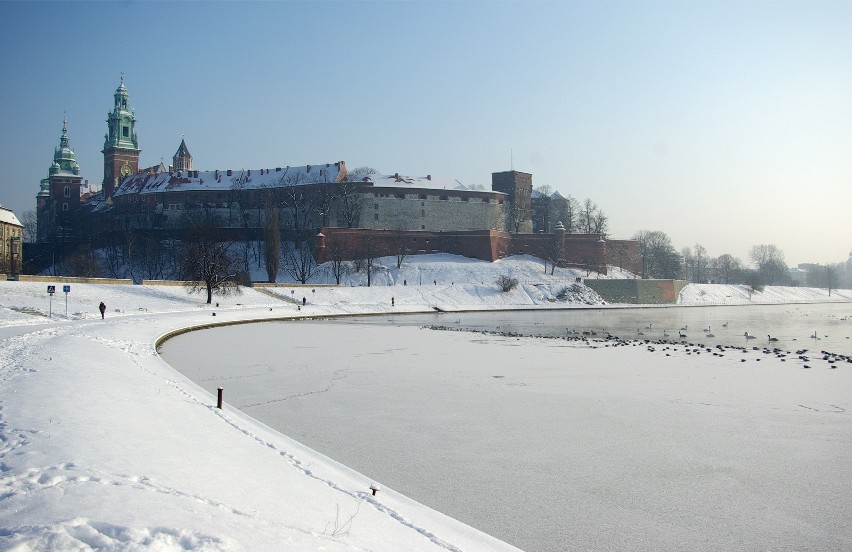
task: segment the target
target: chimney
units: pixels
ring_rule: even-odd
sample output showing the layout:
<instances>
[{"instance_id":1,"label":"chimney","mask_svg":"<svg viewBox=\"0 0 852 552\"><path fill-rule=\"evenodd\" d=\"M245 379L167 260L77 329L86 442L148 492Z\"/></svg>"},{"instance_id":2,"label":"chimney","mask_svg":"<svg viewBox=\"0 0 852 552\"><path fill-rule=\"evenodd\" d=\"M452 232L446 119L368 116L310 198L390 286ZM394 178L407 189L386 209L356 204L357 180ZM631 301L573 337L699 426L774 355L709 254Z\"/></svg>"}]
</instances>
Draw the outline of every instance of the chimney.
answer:
<instances>
[{"instance_id":1,"label":"chimney","mask_svg":"<svg viewBox=\"0 0 852 552\"><path fill-rule=\"evenodd\" d=\"M431 181L431 175L427 175L426 178L429 181Z\"/></svg>"},{"instance_id":2,"label":"chimney","mask_svg":"<svg viewBox=\"0 0 852 552\"><path fill-rule=\"evenodd\" d=\"M226 176L232 176L232 170L230 169L229 168L226 172Z\"/></svg>"},{"instance_id":3,"label":"chimney","mask_svg":"<svg viewBox=\"0 0 852 552\"><path fill-rule=\"evenodd\" d=\"M307 165L307 167L305 168L307 168L306 172L309 173L310 173L311 169L311 165Z\"/></svg>"}]
</instances>

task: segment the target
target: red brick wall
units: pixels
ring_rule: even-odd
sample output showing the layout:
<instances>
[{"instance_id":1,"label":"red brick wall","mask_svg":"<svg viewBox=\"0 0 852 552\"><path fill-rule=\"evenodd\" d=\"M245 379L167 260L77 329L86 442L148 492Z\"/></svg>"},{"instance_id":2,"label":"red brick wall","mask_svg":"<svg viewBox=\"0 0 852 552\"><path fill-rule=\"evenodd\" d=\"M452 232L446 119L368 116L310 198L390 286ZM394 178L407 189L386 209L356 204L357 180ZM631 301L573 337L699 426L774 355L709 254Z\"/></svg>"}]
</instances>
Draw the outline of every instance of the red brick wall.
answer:
<instances>
[{"instance_id":1,"label":"red brick wall","mask_svg":"<svg viewBox=\"0 0 852 552\"><path fill-rule=\"evenodd\" d=\"M315 248L318 263L325 262L337 256L347 260L365 257L367 252L374 257L395 255L402 251L407 254L448 253L490 261L512 255L527 254L542 258L549 258L554 238L561 241L560 266L571 267L592 267L596 270L606 273L607 245L597 234L511 234L506 232L489 230L456 232L435 232L336 228L321 228L322 236L317 238Z\"/></svg>"}]
</instances>

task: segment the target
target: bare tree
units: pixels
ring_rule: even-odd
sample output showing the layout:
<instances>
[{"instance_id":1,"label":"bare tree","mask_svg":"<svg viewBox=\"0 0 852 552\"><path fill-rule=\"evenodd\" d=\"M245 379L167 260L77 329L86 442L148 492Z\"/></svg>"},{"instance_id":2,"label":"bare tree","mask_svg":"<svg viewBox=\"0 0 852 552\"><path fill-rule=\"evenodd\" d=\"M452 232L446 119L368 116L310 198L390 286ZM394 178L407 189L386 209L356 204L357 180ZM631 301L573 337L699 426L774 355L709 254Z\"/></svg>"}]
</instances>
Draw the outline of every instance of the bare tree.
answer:
<instances>
[{"instance_id":1,"label":"bare tree","mask_svg":"<svg viewBox=\"0 0 852 552\"><path fill-rule=\"evenodd\" d=\"M206 290L208 304L212 303L212 294L227 295L240 292L239 286L248 282L248 276L243 267L241 261L235 253L235 242L218 239L220 235L220 224L209 212L188 212L186 216L189 227L183 245L181 256L181 274L184 280L194 282L188 286L189 293L199 293Z\"/></svg>"},{"instance_id":2,"label":"bare tree","mask_svg":"<svg viewBox=\"0 0 852 552\"><path fill-rule=\"evenodd\" d=\"M520 225L528 218L528 212L519 201L512 201L509 206L508 219L510 226L510 231L515 233L519 232Z\"/></svg>"},{"instance_id":3,"label":"bare tree","mask_svg":"<svg viewBox=\"0 0 852 552\"><path fill-rule=\"evenodd\" d=\"M730 284L740 280L743 267L741 262L736 258L729 254L723 254L711 261L711 270L715 275L716 283Z\"/></svg>"},{"instance_id":4,"label":"bare tree","mask_svg":"<svg viewBox=\"0 0 852 552\"><path fill-rule=\"evenodd\" d=\"M349 180L336 184L336 199L338 207L338 216L345 221L348 228L356 227L359 223L363 204L363 199L360 193L360 183Z\"/></svg>"},{"instance_id":5,"label":"bare tree","mask_svg":"<svg viewBox=\"0 0 852 552\"><path fill-rule=\"evenodd\" d=\"M554 213L554 217L556 221L562 222L567 233L578 233L579 210L580 206L576 199L571 196L563 196L559 195L553 199Z\"/></svg>"},{"instance_id":6,"label":"bare tree","mask_svg":"<svg viewBox=\"0 0 852 552\"><path fill-rule=\"evenodd\" d=\"M367 287L371 286L373 266L375 260L378 256L378 251L374 241L369 239L367 240L361 240L360 246L356 253L356 266L360 272L361 267L366 271L367 279Z\"/></svg>"},{"instance_id":7,"label":"bare tree","mask_svg":"<svg viewBox=\"0 0 852 552\"><path fill-rule=\"evenodd\" d=\"M690 281L695 282L694 256L690 247L685 247L681 249L681 254L684 278Z\"/></svg>"},{"instance_id":8,"label":"bare tree","mask_svg":"<svg viewBox=\"0 0 852 552\"><path fill-rule=\"evenodd\" d=\"M306 235L303 234L285 247L285 257L284 268L286 272L296 280L302 283L307 283L318 267Z\"/></svg>"},{"instance_id":9,"label":"bare tree","mask_svg":"<svg viewBox=\"0 0 852 552\"><path fill-rule=\"evenodd\" d=\"M346 243L338 237L330 236L326 241L326 253L328 257L332 273L335 278L336 284L340 285L342 277L348 272L350 264L347 261L349 254L349 249Z\"/></svg>"},{"instance_id":10,"label":"bare tree","mask_svg":"<svg viewBox=\"0 0 852 552\"><path fill-rule=\"evenodd\" d=\"M643 277L658 278L679 278L682 274L682 258L674 248L668 235L663 232L642 230L636 233L632 239L638 241L643 264Z\"/></svg>"},{"instance_id":11,"label":"bare tree","mask_svg":"<svg viewBox=\"0 0 852 552\"><path fill-rule=\"evenodd\" d=\"M300 234L308 229L310 218L314 211L313 201L315 196L308 189L306 177L300 172L295 172L288 169L278 180L276 186L280 191L282 205L287 211L290 217L289 223L296 235Z\"/></svg>"},{"instance_id":12,"label":"bare tree","mask_svg":"<svg viewBox=\"0 0 852 552\"><path fill-rule=\"evenodd\" d=\"M129 256L129 245L127 242L130 232L124 233L115 233L111 234L106 237L104 246L99 249L100 255L99 257L102 273L111 278L122 278L126 276L130 267Z\"/></svg>"},{"instance_id":13,"label":"bare tree","mask_svg":"<svg viewBox=\"0 0 852 552\"><path fill-rule=\"evenodd\" d=\"M68 256L66 260L66 273L69 276L84 277L92 277L94 278L101 277L101 271L89 247L85 245L81 245L76 248L73 253Z\"/></svg>"},{"instance_id":14,"label":"bare tree","mask_svg":"<svg viewBox=\"0 0 852 552\"><path fill-rule=\"evenodd\" d=\"M248 198L246 190L248 185L248 173L242 173L231 178L230 201L228 205L232 225L234 222L242 228L244 245L241 251L245 272L250 273L250 262L252 255L258 267L261 265L258 251L252 240L252 228L256 227L257 222L255 212L248 203ZM235 215L236 221L232 221Z\"/></svg>"},{"instance_id":15,"label":"bare tree","mask_svg":"<svg viewBox=\"0 0 852 552\"><path fill-rule=\"evenodd\" d=\"M788 285L791 281L788 272L788 268L784 260L784 254L777 246L770 244L754 245L750 250L750 256L762 278L764 284L771 285Z\"/></svg>"},{"instance_id":16,"label":"bare tree","mask_svg":"<svg viewBox=\"0 0 852 552\"><path fill-rule=\"evenodd\" d=\"M264 253L265 265L269 282L275 282L277 278L280 262L281 238L280 227L279 210L270 197L264 206Z\"/></svg>"},{"instance_id":17,"label":"bare tree","mask_svg":"<svg viewBox=\"0 0 852 552\"><path fill-rule=\"evenodd\" d=\"M352 169L347 172L347 181L354 182L360 182L366 177L379 173L376 169L368 166L361 166Z\"/></svg>"},{"instance_id":18,"label":"bare tree","mask_svg":"<svg viewBox=\"0 0 852 552\"><path fill-rule=\"evenodd\" d=\"M605 238L608 233L608 218L600 208L591 200L587 198L584 201L579 211L578 223L581 232L588 234L600 234Z\"/></svg>"},{"instance_id":19,"label":"bare tree","mask_svg":"<svg viewBox=\"0 0 852 552\"><path fill-rule=\"evenodd\" d=\"M555 208L555 202L552 196L552 188L548 185L541 185L534 190L539 194L534 203L536 207L534 211L535 218L533 222L534 230L541 232L551 232L554 224Z\"/></svg>"},{"instance_id":20,"label":"bare tree","mask_svg":"<svg viewBox=\"0 0 852 552\"><path fill-rule=\"evenodd\" d=\"M361 166L348 171L345 180L336 184L334 193L337 206L338 217L343 220L348 228L356 227L359 223L363 205L363 199L361 195L362 183L372 175L379 174L377 170L371 167L365 166Z\"/></svg>"},{"instance_id":21,"label":"bare tree","mask_svg":"<svg viewBox=\"0 0 852 552\"><path fill-rule=\"evenodd\" d=\"M392 241L396 258L396 264L398 269L400 269L404 261L411 252L409 238L401 231L405 229L401 229L396 231Z\"/></svg>"},{"instance_id":22,"label":"bare tree","mask_svg":"<svg viewBox=\"0 0 852 552\"><path fill-rule=\"evenodd\" d=\"M708 261L707 250L701 244L696 244L694 248L693 267L694 274L693 275L693 281L699 283L706 282L708 279Z\"/></svg>"},{"instance_id":23,"label":"bare tree","mask_svg":"<svg viewBox=\"0 0 852 552\"><path fill-rule=\"evenodd\" d=\"M544 263L544 270L546 274L548 271L548 263L550 266L550 274L553 275L556 267L562 258L562 252L561 243L558 237L558 233L554 233L546 247Z\"/></svg>"},{"instance_id":24,"label":"bare tree","mask_svg":"<svg viewBox=\"0 0 852 552\"><path fill-rule=\"evenodd\" d=\"M38 233L38 222L36 212L29 210L23 213L20 221L23 226L22 238L24 243L34 243L37 241Z\"/></svg>"},{"instance_id":25,"label":"bare tree","mask_svg":"<svg viewBox=\"0 0 852 552\"><path fill-rule=\"evenodd\" d=\"M133 265L137 267L139 272L132 278L137 282L143 279L152 279L156 280L172 278L177 276L177 268L175 264L175 256L174 252L177 242L172 240L161 240L152 235L143 235L138 238L134 256L135 260Z\"/></svg>"},{"instance_id":26,"label":"bare tree","mask_svg":"<svg viewBox=\"0 0 852 552\"><path fill-rule=\"evenodd\" d=\"M315 199L312 204L314 212L318 219L320 227L326 227L329 223L329 219L336 197L336 196L330 184L325 186L320 186L315 193Z\"/></svg>"}]
</instances>

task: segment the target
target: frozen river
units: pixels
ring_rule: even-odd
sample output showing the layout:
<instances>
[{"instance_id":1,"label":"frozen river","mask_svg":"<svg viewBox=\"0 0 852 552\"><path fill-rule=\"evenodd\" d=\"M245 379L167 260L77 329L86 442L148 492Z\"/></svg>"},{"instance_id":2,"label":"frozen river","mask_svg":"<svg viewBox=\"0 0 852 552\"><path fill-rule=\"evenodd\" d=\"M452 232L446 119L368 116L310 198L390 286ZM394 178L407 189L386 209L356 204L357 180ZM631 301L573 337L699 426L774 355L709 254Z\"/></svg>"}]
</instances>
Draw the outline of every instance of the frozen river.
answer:
<instances>
[{"instance_id":1,"label":"frozen river","mask_svg":"<svg viewBox=\"0 0 852 552\"><path fill-rule=\"evenodd\" d=\"M581 335L593 332L600 338L608 334L627 339L699 343L709 346L720 344L735 346L770 346L792 351L805 349L852 356L852 303L748 306L605 308L550 310L471 312L384 317L381 321L399 325L444 325L455 329L488 330L547 336ZM376 324L375 319L351 319L356 323ZM745 338L746 331L755 338ZM770 336L778 341L769 341Z\"/></svg>"},{"instance_id":2,"label":"frozen river","mask_svg":"<svg viewBox=\"0 0 852 552\"><path fill-rule=\"evenodd\" d=\"M831 550L852 549L852 380L852 364L823 362L805 370L802 361L756 351L728 350L720 357L683 345L590 348L579 341L509 337L419 329L423 323L544 334L599 328L618 334L657 325L701 336L708 324L717 336L739 340L743 331L777 334L790 342L789 349L814 347L849 354L850 306L843 305L606 310L541 313L485 313L413 318L371 319L253 324L190 333L167 342L160 351L167 361L213 394L218 386L225 387L225 402L388 487L528 551L601 550Z\"/></svg>"}]
</instances>

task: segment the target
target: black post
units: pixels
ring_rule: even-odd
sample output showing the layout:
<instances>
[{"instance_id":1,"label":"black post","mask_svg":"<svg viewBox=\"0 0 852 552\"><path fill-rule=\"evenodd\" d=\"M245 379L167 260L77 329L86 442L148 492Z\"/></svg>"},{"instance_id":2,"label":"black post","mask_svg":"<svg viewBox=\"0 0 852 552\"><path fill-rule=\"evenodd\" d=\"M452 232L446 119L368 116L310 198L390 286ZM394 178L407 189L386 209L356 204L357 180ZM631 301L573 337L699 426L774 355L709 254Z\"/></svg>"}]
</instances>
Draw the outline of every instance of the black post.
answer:
<instances>
[{"instance_id":1,"label":"black post","mask_svg":"<svg viewBox=\"0 0 852 552\"><path fill-rule=\"evenodd\" d=\"M223 387L218 387L218 391L217 406L218 409L222 409L223 401Z\"/></svg>"}]
</instances>

